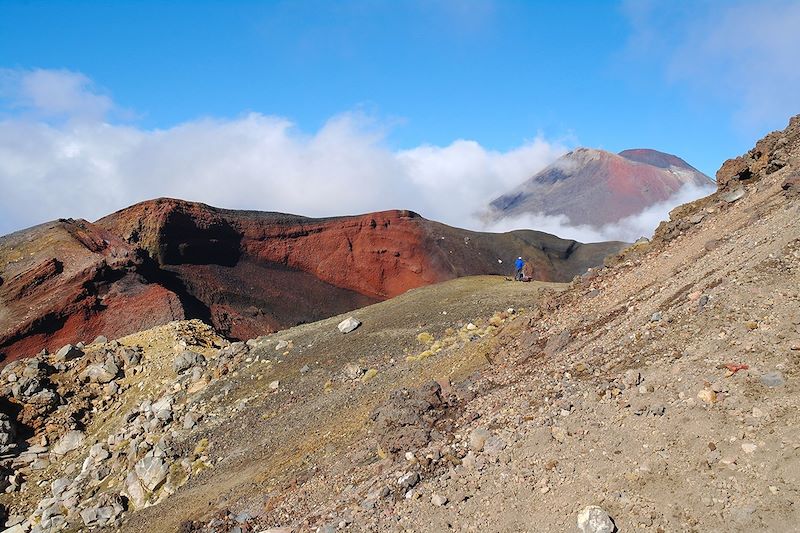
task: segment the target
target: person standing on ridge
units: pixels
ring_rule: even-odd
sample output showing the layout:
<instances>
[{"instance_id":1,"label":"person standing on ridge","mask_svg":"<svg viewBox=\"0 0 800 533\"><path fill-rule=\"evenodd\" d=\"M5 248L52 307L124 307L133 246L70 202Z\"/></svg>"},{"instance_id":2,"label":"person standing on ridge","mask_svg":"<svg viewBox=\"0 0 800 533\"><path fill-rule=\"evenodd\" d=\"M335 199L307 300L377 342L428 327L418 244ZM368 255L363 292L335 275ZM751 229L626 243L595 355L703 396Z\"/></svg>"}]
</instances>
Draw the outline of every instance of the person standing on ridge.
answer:
<instances>
[{"instance_id":1,"label":"person standing on ridge","mask_svg":"<svg viewBox=\"0 0 800 533\"><path fill-rule=\"evenodd\" d=\"M516 259L515 263L515 267L516 271L514 280L518 281L523 281L523 271L525 263L521 256Z\"/></svg>"}]
</instances>

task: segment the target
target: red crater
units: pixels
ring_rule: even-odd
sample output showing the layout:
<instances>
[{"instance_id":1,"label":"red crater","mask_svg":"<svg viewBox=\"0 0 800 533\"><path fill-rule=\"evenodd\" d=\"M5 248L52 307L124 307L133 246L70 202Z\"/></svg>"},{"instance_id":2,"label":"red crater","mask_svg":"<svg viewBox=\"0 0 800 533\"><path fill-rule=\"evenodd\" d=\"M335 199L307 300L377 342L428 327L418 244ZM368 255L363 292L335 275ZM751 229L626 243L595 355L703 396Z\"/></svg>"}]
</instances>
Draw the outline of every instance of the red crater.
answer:
<instances>
[{"instance_id":1,"label":"red crater","mask_svg":"<svg viewBox=\"0 0 800 533\"><path fill-rule=\"evenodd\" d=\"M621 243L582 244L532 230L493 234L471 232L429 221L412 212L397 210L356 216L316 219L277 213L227 210L173 199L157 199L132 206L94 222L64 220L42 225L0 238L0 351L7 358L32 355L44 348L52 351L69 342L88 341L101 334L113 338L178 319L201 318L231 338L249 338L301 323L315 321L401 294L407 290L465 275L508 274L514 258L521 255L529 261L538 280L566 281L620 249Z\"/></svg>"}]
</instances>

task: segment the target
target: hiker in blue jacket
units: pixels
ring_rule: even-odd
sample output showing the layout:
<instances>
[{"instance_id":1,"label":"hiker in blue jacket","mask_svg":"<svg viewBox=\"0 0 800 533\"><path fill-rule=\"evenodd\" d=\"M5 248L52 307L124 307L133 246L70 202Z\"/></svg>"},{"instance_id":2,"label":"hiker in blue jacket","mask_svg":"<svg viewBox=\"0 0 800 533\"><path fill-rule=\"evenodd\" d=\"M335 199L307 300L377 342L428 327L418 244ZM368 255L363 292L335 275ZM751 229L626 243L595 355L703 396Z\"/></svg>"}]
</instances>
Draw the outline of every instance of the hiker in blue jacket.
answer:
<instances>
[{"instance_id":1,"label":"hiker in blue jacket","mask_svg":"<svg viewBox=\"0 0 800 533\"><path fill-rule=\"evenodd\" d=\"M516 268L515 279L517 281L523 281L523 270L525 263L522 257L518 257L515 262L515 270Z\"/></svg>"}]
</instances>

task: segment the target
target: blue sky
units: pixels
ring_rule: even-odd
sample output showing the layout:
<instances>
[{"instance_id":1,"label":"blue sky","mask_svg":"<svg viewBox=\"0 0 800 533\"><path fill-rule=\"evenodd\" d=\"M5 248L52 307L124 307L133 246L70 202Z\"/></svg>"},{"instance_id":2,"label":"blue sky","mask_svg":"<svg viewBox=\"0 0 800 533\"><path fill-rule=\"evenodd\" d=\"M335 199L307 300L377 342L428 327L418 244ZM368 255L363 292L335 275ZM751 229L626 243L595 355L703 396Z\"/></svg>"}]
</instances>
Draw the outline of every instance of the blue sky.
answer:
<instances>
[{"instance_id":1,"label":"blue sky","mask_svg":"<svg viewBox=\"0 0 800 533\"><path fill-rule=\"evenodd\" d=\"M531 167L542 166L565 149L580 145L615 150L646 146L679 155L711 176L725 159L747 151L765 132L784 127L790 115L800 112L800 80L794 71L800 40L795 36L800 14L797 2L614 2L598 1L542 2L471 0L414 1L272 2L17 2L6 0L0 3L0 114L6 128L50 128L85 148L86 138L76 142L75 125L92 121L116 128L113 132L148 135L209 121L213 126L239 124L252 116L286 121L284 133L306 147L341 117L349 117L345 130L370 146L395 153L426 147L446 148L460 140L475 142L484 152L504 154L540 140L549 148L530 160ZM72 91L66 97L51 76L33 99L25 78L36 71L59 74ZM303 209L303 203L253 205L253 201L210 194L197 199L278 210ZM8 207L0 231L35 221L10 212ZM106 211L136 197L108 197L99 202ZM20 177L25 165L5 171L9 179ZM309 204L308 214L330 214Z\"/></svg>"}]
</instances>

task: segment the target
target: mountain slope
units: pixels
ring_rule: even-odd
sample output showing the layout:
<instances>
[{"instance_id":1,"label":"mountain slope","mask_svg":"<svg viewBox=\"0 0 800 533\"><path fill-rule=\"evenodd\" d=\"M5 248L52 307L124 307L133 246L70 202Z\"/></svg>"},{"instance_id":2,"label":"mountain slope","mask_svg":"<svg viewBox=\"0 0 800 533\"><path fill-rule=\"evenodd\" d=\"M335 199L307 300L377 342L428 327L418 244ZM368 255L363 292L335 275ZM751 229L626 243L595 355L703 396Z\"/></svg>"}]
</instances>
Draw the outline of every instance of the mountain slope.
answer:
<instances>
[{"instance_id":1,"label":"mountain slope","mask_svg":"<svg viewBox=\"0 0 800 533\"><path fill-rule=\"evenodd\" d=\"M666 200L684 186L712 187L713 181L676 156L646 149L628 150L615 154L601 150L579 148L567 154L513 190L492 201L490 205L490 216L495 219L531 214L541 214L549 216L565 215L573 225L604 225L638 213L652 205Z\"/></svg>"},{"instance_id":2,"label":"mountain slope","mask_svg":"<svg viewBox=\"0 0 800 533\"><path fill-rule=\"evenodd\" d=\"M160 199L137 204L93 223L70 220L53 222L0 238L0 339L0 354L8 357L29 356L45 348L52 351L67 343L88 342L100 335L116 337L182 318L200 318L230 338L249 338L297 324L317 320L402 294L407 290L467 275L484 274L510 274L511 263L519 254L527 258L538 280L566 281L603 261L604 257L621 249L622 243L583 244L534 231L493 234L476 233L435 223L408 211L390 211L350 217L315 219L283 214L226 210L180 200Z\"/></svg>"},{"instance_id":3,"label":"mountain slope","mask_svg":"<svg viewBox=\"0 0 800 533\"><path fill-rule=\"evenodd\" d=\"M587 508L618 531L794 531L800 518L796 497L800 491L800 428L796 423L800 391L800 115L772 138L783 151L782 166L760 164L773 154L751 153L737 159L740 171L721 180L719 192L675 209L650 242L627 247L609 266L591 270L568 284L512 283L497 277L471 277L425 287L357 311L363 325L345 336L335 328L343 315L241 343L230 343L197 321L171 323L112 342L94 344L64 361L48 355L11 363L0 372L0 467L11 488L0 495L0 504L27 528L48 531L106 526L124 531L395 531L571 531Z\"/></svg>"}]
</instances>

